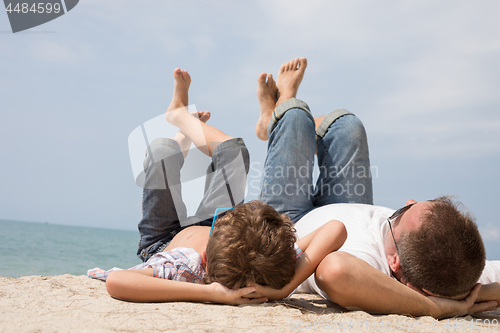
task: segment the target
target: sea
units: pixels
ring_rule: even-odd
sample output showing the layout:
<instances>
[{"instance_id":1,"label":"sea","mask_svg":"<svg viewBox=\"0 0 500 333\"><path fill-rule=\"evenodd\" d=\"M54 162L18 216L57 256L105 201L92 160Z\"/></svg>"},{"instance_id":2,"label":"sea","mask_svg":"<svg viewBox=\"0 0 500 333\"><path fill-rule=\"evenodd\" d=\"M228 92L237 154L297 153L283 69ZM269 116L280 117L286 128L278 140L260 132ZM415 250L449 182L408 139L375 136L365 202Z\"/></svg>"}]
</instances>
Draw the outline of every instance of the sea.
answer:
<instances>
[{"instance_id":1,"label":"sea","mask_svg":"<svg viewBox=\"0 0 500 333\"><path fill-rule=\"evenodd\" d=\"M47 276L67 274L80 275L85 275L88 269L96 267L107 269L115 267L124 268L130 268L142 262L136 255L139 238L139 231L133 231L40 223L0 220L0 276L15 277L38 275ZM485 239L485 244L488 260L500 260L500 249L499 242Z\"/></svg>"},{"instance_id":2,"label":"sea","mask_svg":"<svg viewBox=\"0 0 500 333\"><path fill-rule=\"evenodd\" d=\"M136 255L139 238L138 231L117 230L86 227L60 225L45 223L36 223L5 220L0 220L0 276L15 277L38 275L47 276L67 274L80 275L86 275L88 269L99 267L103 269L109 269L113 267L130 268L142 262Z\"/></svg>"}]
</instances>

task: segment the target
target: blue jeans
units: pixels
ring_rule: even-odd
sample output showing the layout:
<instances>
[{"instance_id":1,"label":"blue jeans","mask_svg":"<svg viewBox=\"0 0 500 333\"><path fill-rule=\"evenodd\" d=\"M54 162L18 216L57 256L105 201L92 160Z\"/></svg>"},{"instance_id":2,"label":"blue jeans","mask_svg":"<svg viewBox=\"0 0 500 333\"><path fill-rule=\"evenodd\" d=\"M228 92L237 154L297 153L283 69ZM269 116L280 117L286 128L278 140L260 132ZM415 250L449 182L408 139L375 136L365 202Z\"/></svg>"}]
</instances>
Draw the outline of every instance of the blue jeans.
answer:
<instances>
[{"instance_id":1,"label":"blue jeans","mask_svg":"<svg viewBox=\"0 0 500 333\"><path fill-rule=\"evenodd\" d=\"M314 208L335 203L354 203L373 204L372 181L366 132L360 120L352 114L344 110L336 110L326 117L316 133L314 120L306 103L297 99L290 99L279 105L275 110L269 124L268 130L269 138L267 155L264 167L260 198L281 213L287 214L294 223ZM319 176L314 187L313 182L314 150L317 149Z\"/></svg>"},{"instance_id":2,"label":"blue jeans","mask_svg":"<svg viewBox=\"0 0 500 333\"><path fill-rule=\"evenodd\" d=\"M164 250L176 234L183 229L192 225L211 225L215 209L221 207L231 207L243 203L245 193L246 179L249 169L250 160L247 148L241 138L233 138L218 145L213 153L211 162L206 171L204 195L194 216L187 216L187 211L182 199L181 188L181 175L180 171L184 163L184 158L179 145L175 140L164 138L153 140L147 151L144 163L145 177L142 206L143 216L138 226L140 234L139 248L137 253L138 257L145 261L155 254Z\"/></svg>"}]
</instances>

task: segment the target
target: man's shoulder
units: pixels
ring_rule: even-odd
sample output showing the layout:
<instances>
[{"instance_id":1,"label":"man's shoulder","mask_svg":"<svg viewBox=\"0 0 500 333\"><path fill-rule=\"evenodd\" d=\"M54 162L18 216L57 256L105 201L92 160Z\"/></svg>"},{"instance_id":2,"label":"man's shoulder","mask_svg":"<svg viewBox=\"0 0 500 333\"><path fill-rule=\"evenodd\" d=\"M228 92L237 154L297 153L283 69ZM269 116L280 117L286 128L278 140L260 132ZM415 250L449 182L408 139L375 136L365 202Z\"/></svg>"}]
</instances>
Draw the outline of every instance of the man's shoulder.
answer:
<instances>
[{"instance_id":1,"label":"man's shoulder","mask_svg":"<svg viewBox=\"0 0 500 333\"><path fill-rule=\"evenodd\" d=\"M338 220L344 223L348 229L350 224L360 227L364 225L381 225L395 210L385 207L365 204L347 203L340 203L336 204L331 204L315 208L299 220L296 225L296 227L301 237L331 220Z\"/></svg>"}]
</instances>

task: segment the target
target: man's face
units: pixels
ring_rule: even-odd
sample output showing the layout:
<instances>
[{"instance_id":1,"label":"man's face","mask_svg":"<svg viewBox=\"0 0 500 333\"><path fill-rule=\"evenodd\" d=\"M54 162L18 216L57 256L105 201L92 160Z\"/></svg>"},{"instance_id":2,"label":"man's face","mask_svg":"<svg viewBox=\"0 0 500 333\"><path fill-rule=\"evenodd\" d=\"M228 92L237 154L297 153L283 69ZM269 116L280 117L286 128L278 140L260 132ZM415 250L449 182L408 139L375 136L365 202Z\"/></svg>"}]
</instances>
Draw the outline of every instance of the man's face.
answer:
<instances>
[{"instance_id":1,"label":"man's face","mask_svg":"<svg viewBox=\"0 0 500 333\"><path fill-rule=\"evenodd\" d=\"M399 244L399 240L402 233L407 232L413 230L417 230L420 226L422 222L421 217L429 207L432 204L428 201L417 202L413 200L407 200L406 205L414 204L410 208L401 215L396 218L392 223L392 228L394 235L395 242ZM396 271L391 264L391 258L397 254L396 248L390 232L389 231L385 237L384 244L386 254L388 258L389 264L394 271ZM400 265L397 263L398 267Z\"/></svg>"}]
</instances>

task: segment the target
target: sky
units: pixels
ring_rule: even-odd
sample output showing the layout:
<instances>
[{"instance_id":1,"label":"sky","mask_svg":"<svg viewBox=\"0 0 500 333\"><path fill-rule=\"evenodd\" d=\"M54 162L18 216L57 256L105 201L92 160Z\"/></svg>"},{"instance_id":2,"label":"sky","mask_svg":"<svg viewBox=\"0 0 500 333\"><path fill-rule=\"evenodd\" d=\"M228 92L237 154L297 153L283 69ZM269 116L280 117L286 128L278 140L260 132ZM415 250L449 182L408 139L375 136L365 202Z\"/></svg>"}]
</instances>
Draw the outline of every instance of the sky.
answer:
<instances>
[{"instance_id":1,"label":"sky","mask_svg":"<svg viewBox=\"0 0 500 333\"><path fill-rule=\"evenodd\" d=\"M500 44L500 2L491 0L469 2L443 1L251 1L82 0L73 10L49 23L13 35L6 12L0 15L0 108L2 129L0 133L0 219L135 230L141 216L142 189L135 185L128 148L128 136L137 126L164 113L170 102L173 85L172 71L177 67L187 69L193 78L189 99L198 109L212 111L211 123L230 135L243 137L250 151L253 168L248 179L257 179L266 154L266 143L257 139L253 129L260 113L255 91L257 76L262 72L277 74L282 63L296 57L308 57L308 67L297 97L307 102L316 117L344 107L363 120L368 135L371 163L374 168L374 204L398 209L409 199L424 200L443 195L455 195L476 218L485 241L489 259L500 259L500 222L496 213L500 180ZM248 200L257 195L249 192Z\"/></svg>"}]
</instances>

